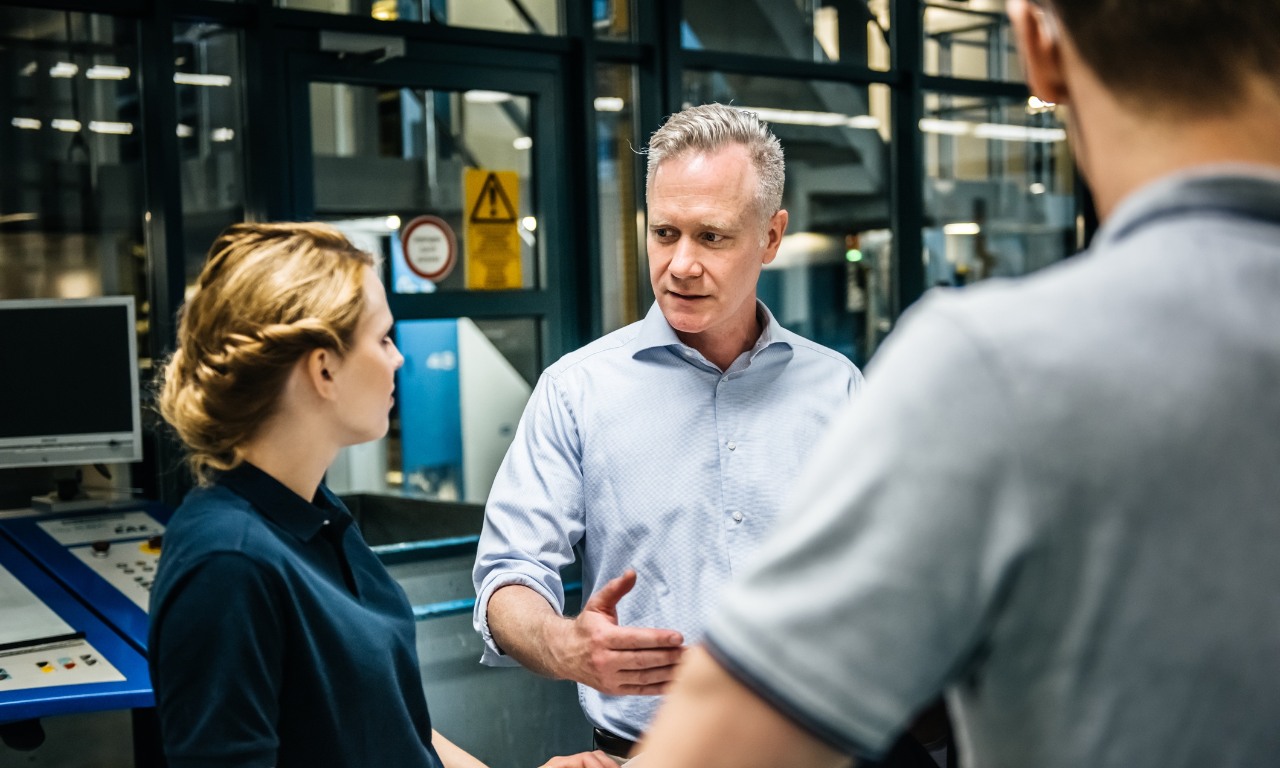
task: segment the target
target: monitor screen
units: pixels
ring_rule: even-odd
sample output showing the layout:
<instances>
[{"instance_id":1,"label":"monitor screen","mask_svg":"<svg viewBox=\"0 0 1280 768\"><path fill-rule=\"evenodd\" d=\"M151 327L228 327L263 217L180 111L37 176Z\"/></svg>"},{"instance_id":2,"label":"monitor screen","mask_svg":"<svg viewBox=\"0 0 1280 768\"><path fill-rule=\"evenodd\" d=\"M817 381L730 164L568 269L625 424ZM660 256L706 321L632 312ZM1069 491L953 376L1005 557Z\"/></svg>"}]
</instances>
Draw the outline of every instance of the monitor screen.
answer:
<instances>
[{"instance_id":1,"label":"monitor screen","mask_svg":"<svg viewBox=\"0 0 1280 768\"><path fill-rule=\"evenodd\" d=\"M140 461L141 457L141 428L134 297L106 297L90 299L53 299L0 301L0 467L49 466Z\"/></svg>"}]
</instances>

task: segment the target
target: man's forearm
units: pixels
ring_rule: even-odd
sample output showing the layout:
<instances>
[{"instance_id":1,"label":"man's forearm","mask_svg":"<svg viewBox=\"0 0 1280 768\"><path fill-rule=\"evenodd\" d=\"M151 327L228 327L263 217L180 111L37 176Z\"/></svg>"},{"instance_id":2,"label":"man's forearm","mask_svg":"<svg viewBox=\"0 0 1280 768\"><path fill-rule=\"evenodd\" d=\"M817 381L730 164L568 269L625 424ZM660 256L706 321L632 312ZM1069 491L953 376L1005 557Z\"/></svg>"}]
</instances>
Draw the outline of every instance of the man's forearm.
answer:
<instances>
[{"instance_id":1,"label":"man's forearm","mask_svg":"<svg viewBox=\"0 0 1280 768\"><path fill-rule=\"evenodd\" d=\"M487 619L492 636L501 651L532 671L548 677L563 679L567 677L553 652L555 645L550 639L555 623L568 621L559 614L542 595L524 585L512 584L498 589L491 595L487 608Z\"/></svg>"}]
</instances>

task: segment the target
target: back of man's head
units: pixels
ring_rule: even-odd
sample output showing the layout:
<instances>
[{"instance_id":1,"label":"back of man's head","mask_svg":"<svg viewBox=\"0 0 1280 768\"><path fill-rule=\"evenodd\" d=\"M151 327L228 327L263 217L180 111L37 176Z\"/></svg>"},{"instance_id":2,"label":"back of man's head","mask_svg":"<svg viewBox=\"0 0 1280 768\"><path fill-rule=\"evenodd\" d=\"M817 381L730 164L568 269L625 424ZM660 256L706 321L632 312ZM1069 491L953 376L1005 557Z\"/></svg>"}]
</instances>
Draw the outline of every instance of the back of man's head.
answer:
<instances>
[{"instance_id":1,"label":"back of man's head","mask_svg":"<svg viewBox=\"0 0 1280 768\"><path fill-rule=\"evenodd\" d=\"M687 108L674 114L651 136L647 151L648 157L646 192L651 188L655 172L662 163L690 152L706 153L715 151L727 145L738 144L745 146L752 160L759 182L757 200L765 217L771 216L781 208L784 183L784 164L782 147L767 125L755 113L720 104L707 104Z\"/></svg>"},{"instance_id":2,"label":"back of man's head","mask_svg":"<svg viewBox=\"0 0 1280 768\"><path fill-rule=\"evenodd\" d=\"M1280 7L1275 0L1032 0L1057 16L1086 63L1115 96L1133 106L1141 106L1153 112L1191 113L1206 110L1228 111L1239 101L1248 80L1261 80L1280 94Z\"/></svg>"}]
</instances>

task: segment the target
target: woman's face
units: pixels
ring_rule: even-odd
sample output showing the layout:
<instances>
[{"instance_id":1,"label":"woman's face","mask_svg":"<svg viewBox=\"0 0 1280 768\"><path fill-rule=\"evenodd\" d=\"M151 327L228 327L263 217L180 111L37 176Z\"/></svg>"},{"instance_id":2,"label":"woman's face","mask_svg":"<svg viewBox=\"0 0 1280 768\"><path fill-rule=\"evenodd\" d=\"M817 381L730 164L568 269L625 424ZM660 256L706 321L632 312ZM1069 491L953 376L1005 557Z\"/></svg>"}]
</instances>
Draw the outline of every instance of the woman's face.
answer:
<instances>
[{"instance_id":1,"label":"woman's face","mask_svg":"<svg viewBox=\"0 0 1280 768\"><path fill-rule=\"evenodd\" d=\"M384 288L372 268L366 267L364 279L365 306L357 327L352 347L342 359L333 378L338 389L338 415L343 446L378 439L385 435L389 426L389 412L394 402L395 373L405 361L391 338L393 319L389 309Z\"/></svg>"}]
</instances>

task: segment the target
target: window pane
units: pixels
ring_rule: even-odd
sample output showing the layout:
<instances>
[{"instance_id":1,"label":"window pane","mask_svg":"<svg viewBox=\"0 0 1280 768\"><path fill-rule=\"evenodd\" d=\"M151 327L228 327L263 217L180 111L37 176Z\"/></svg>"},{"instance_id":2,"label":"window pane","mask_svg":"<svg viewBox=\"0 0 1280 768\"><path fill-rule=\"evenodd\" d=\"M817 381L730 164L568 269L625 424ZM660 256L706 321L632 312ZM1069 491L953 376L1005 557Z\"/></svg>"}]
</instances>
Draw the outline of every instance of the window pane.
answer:
<instances>
[{"instance_id":1,"label":"window pane","mask_svg":"<svg viewBox=\"0 0 1280 768\"><path fill-rule=\"evenodd\" d=\"M1065 131L1050 109L1032 106L1025 101L928 93L925 99L926 117L920 121L925 143L925 186L927 285L962 285L988 277L1023 275L1061 259L1073 251L1074 213L1073 166L1068 151Z\"/></svg>"},{"instance_id":2,"label":"window pane","mask_svg":"<svg viewBox=\"0 0 1280 768\"><path fill-rule=\"evenodd\" d=\"M149 261L144 233L142 160L143 146L135 22L103 15L0 7L0 193L0 299L63 298L132 295L136 300L139 364L149 370L151 308L146 272ZM83 475L89 487L107 486L126 491L133 485L130 468L120 466L109 481L87 467ZM52 478L32 478L32 494L53 490ZM5 474L0 486L26 484ZM2 375L21 375L5 369Z\"/></svg>"},{"instance_id":3,"label":"window pane","mask_svg":"<svg viewBox=\"0 0 1280 768\"><path fill-rule=\"evenodd\" d=\"M644 145L637 135L634 66L607 64L597 68L595 110L597 140L601 275L600 297L604 331L609 332L639 319L643 315L642 296L649 296L647 268L641 256L644 239L637 194L643 188L644 158L635 152L635 147Z\"/></svg>"},{"instance_id":4,"label":"window pane","mask_svg":"<svg viewBox=\"0 0 1280 768\"><path fill-rule=\"evenodd\" d=\"M422 21L453 26L527 34L554 35L563 34L561 0L276 0L277 6L294 9L370 17L385 21Z\"/></svg>"},{"instance_id":5,"label":"window pane","mask_svg":"<svg viewBox=\"0 0 1280 768\"><path fill-rule=\"evenodd\" d=\"M785 327L844 353L860 364L866 360L878 339L876 330L887 316L889 293L887 255L880 275L880 262L864 257L864 245L886 241L889 224L889 155L888 90L886 86L742 76L713 72L686 73L686 103L720 102L755 111L769 123L785 149L787 171L783 204L791 216L779 254L761 275L759 295Z\"/></svg>"},{"instance_id":6,"label":"window pane","mask_svg":"<svg viewBox=\"0 0 1280 768\"><path fill-rule=\"evenodd\" d=\"M925 39L924 52L925 74L992 81L1022 81L1022 74L1003 0L938 0L925 7L923 25Z\"/></svg>"},{"instance_id":7,"label":"window pane","mask_svg":"<svg viewBox=\"0 0 1280 768\"><path fill-rule=\"evenodd\" d=\"M593 25L596 37L602 39L626 41L634 39L635 33L633 14L633 0L592 0Z\"/></svg>"},{"instance_id":8,"label":"window pane","mask_svg":"<svg viewBox=\"0 0 1280 768\"><path fill-rule=\"evenodd\" d=\"M887 71L889 65L888 46L889 13L887 0L868 2L780 2L774 0L685 0L681 31L683 47L687 49L751 53L813 62L838 62Z\"/></svg>"},{"instance_id":9,"label":"window pane","mask_svg":"<svg viewBox=\"0 0 1280 768\"><path fill-rule=\"evenodd\" d=\"M538 320L531 318L495 319L450 319L401 321L396 324L396 341L406 361L397 378L397 415L387 439L345 449L328 474L329 485L338 493L368 492L387 493L439 500L483 504L540 372Z\"/></svg>"},{"instance_id":10,"label":"window pane","mask_svg":"<svg viewBox=\"0 0 1280 768\"><path fill-rule=\"evenodd\" d=\"M402 293L533 288L537 285L540 247L532 180L531 98L497 91L439 91L312 83L311 94L316 216L322 219L373 219L385 231L399 234L389 244L393 291Z\"/></svg>"},{"instance_id":11,"label":"window pane","mask_svg":"<svg viewBox=\"0 0 1280 768\"><path fill-rule=\"evenodd\" d=\"M244 204L242 78L240 32L212 24L180 24L175 27L175 79L178 139L181 162L182 206L187 283L192 284L198 276L208 248L218 234L230 224L244 219Z\"/></svg>"}]
</instances>

